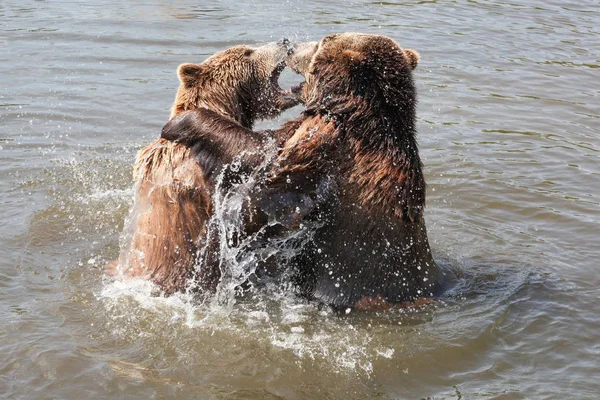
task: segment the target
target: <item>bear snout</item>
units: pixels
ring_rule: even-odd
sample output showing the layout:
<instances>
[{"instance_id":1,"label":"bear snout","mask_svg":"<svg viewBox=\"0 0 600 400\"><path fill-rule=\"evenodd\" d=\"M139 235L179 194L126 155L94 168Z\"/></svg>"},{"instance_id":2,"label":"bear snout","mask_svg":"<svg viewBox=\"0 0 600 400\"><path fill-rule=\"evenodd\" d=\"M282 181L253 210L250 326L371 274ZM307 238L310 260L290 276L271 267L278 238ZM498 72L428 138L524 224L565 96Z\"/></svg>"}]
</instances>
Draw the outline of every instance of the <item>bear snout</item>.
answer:
<instances>
[{"instance_id":1,"label":"bear snout","mask_svg":"<svg viewBox=\"0 0 600 400\"><path fill-rule=\"evenodd\" d=\"M287 52L287 56L289 56L293 54L295 50L295 47L288 38L284 38L281 40L281 44L286 48Z\"/></svg>"},{"instance_id":2,"label":"bear snout","mask_svg":"<svg viewBox=\"0 0 600 400\"><path fill-rule=\"evenodd\" d=\"M288 52L288 56L286 59L286 63L291 69L300 74L306 77L306 74L312 58L316 52L318 46L318 42L306 42L302 43L298 43L292 46L292 50Z\"/></svg>"}]
</instances>

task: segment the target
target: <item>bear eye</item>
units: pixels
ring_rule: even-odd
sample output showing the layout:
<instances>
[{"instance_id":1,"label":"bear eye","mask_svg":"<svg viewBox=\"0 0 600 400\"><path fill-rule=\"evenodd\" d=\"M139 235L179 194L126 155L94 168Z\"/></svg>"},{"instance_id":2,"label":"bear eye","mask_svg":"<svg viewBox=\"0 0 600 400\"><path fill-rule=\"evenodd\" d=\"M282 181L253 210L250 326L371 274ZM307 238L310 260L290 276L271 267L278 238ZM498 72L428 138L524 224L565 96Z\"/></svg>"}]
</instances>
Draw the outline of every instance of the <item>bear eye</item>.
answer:
<instances>
[{"instance_id":1,"label":"bear eye","mask_svg":"<svg viewBox=\"0 0 600 400\"><path fill-rule=\"evenodd\" d=\"M246 51L245 49L244 56L248 57L249 56L253 53L254 53L255 50L253 49L247 49Z\"/></svg>"}]
</instances>

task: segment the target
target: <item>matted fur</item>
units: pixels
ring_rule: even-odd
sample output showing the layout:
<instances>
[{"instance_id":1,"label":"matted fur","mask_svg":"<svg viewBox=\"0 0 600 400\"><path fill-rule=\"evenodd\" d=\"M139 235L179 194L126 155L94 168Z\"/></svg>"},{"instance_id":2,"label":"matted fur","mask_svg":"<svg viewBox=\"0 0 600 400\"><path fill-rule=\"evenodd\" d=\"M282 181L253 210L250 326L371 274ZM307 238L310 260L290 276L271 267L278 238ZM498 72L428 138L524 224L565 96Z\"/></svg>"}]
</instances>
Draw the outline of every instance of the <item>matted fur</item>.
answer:
<instances>
[{"instance_id":1,"label":"matted fur","mask_svg":"<svg viewBox=\"0 0 600 400\"><path fill-rule=\"evenodd\" d=\"M203 146L191 147L159 138L138 153L134 168L134 179L136 183L135 201L119 259L119 270L125 277L138 277L154 281L166 294L185 289L188 285L190 278L194 277L199 289L211 291L216 287L221 273L208 254L200 268L196 268L199 250L206 245L206 224L212 213L213 178L223 164L217 156L226 146L240 147L250 140L258 146L260 139L240 137L221 137L221 142ZM214 55L201 64L183 64L177 69L180 82L171 115L175 119L184 111L203 107L232 122L250 129L256 119L275 115L298 103L275 84L287 53L287 43L273 43L261 47L237 46Z\"/></svg>"},{"instance_id":2,"label":"matted fur","mask_svg":"<svg viewBox=\"0 0 600 400\"><path fill-rule=\"evenodd\" d=\"M293 121L296 130L289 137L262 184L255 192L247 210L253 221L265 221L283 210L295 210L290 201L298 201L299 218L306 224L317 226L313 239L292 262L299 289L305 294L337 307L364 307L369 304L400 303L434 295L441 291L442 275L432 257L423 216L425 204L425 183L416 140L415 118L416 94L412 73L420 58L414 50L402 49L391 39L385 36L347 33L328 35L320 41L301 44L288 59L288 64L307 79L300 93L306 104L306 110L301 117ZM178 130L174 138L192 137L191 143L210 142L210 132L203 132L202 126L188 126ZM194 113L214 127L226 122L198 108Z\"/></svg>"},{"instance_id":3,"label":"matted fur","mask_svg":"<svg viewBox=\"0 0 600 400\"><path fill-rule=\"evenodd\" d=\"M151 280L169 293L185 286L193 271L200 238L205 236L205 222L211 214L211 194L210 187L205 180L203 171L195 160L191 149L179 144L160 139L139 152L134 169L134 178L136 182L136 200L133 218L134 227L130 233L129 246L125 247L120 259L124 274ZM200 277L205 283L214 283L215 276L211 271L203 271L209 273Z\"/></svg>"}]
</instances>

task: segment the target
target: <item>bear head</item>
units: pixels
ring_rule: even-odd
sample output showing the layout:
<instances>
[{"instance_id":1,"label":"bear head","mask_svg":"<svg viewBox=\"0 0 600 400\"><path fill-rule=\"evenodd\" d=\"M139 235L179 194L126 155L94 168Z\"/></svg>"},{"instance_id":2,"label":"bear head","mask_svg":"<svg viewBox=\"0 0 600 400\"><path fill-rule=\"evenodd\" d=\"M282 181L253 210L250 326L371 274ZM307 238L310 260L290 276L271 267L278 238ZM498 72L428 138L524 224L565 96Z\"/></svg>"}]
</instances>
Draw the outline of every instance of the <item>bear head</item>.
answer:
<instances>
[{"instance_id":1,"label":"bear head","mask_svg":"<svg viewBox=\"0 0 600 400\"><path fill-rule=\"evenodd\" d=\"M416 102L416 93L412 79L411 73L419 61L419 54L411 49L403 49L395 42L386 36L357 33L328 34L321 41L301 43L294 47L287 58L287 65L305 78L306 82L295 87L294 91L302 102L306 103L308 109L313 107L326 108L328 112L339 113L347 112L348 101L357 96L366 99L374 99L379 104L404 109L413 109ZM410 120L413 115L407 115L405 120Z\"/></svg>"},{"instance_id":2,"label":"bear head","mask_svg":"<svg viewBox=\"0 0 600 400\"><path fill-rule=\"evenodd\" d=\"M283 90L278 83L279 75L285 67L285 60L290 50L289 40L285 39L276 43L272 43L259 47L252 47L245 45L236 46L215 54L200 64L185 63L179 66L178 73L180 84L172 110L171 117L187 110L203 107L214 110L233 119L247 127L251 127L255 120L275 116L284 110L299 103L291 93Z\"/></svg>"}]
</instances>

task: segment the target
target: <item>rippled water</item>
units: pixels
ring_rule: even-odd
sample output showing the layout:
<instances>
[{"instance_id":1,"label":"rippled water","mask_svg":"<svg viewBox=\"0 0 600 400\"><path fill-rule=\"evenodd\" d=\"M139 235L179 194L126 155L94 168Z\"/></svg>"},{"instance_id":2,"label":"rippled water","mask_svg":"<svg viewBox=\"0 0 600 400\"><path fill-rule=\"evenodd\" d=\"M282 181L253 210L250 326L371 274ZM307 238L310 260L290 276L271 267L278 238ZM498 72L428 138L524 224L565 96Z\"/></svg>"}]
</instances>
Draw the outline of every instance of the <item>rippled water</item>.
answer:
<instances>
[{"instance_id":1,"label":"rippled water","mask_svg":"<svg viewBox=\"0 0 600 400\"><path fill-rule=\"evenodd\" d=\"M0 10L0 398L312 398L487 399L598 398L600 367L600 279L597 273L600 206L600 9L596 1L396 1L210 2L124 1L1 1ZM419 138L428 184L427 226L436 259L461 275L458 285L432 306L415 311L337 315L274 290L227 308L192 306L184 297L152 298L146 284L123 286L102 281L102 263L117 257L119 236L132 199L131 167L137 150L156 137L167 119L178 82L175 73L178 63L203 61L208 55L238 43L262 43L286 36L294 40L317 40L327 33L344 31L384 33L423 56L415 75L419 91ZM297 108L261 126L275 126L301 111ZM290 74L283 76L284 86L293 80Z\"/></svg>"}]
</instances>

